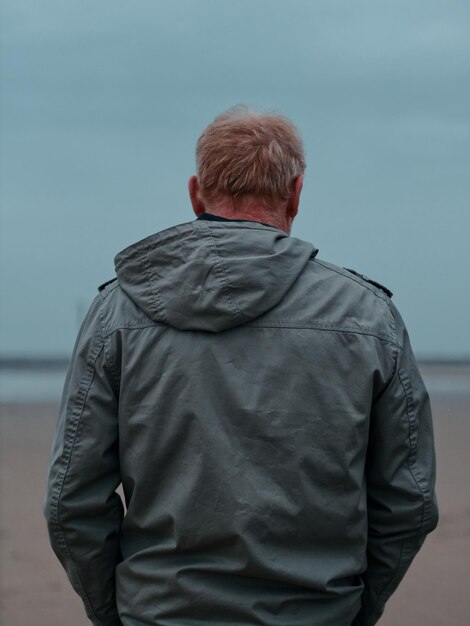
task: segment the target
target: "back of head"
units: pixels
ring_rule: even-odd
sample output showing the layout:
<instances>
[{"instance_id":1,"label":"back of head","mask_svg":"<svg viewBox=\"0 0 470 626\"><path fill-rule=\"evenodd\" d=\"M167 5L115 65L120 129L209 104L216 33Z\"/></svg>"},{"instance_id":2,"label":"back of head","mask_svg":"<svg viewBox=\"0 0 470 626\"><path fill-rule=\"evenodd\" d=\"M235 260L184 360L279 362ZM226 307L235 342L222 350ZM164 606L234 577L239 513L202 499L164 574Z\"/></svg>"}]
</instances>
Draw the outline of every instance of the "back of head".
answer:
<instances>
[{"instance_id":1,"label":"back of head","mask_svg":"<svg viewBox=\"0 0 470 626\"><path fill-rule=\"evenodd\" d=\"M305 171L305 159L301 137L295 126L285 117L276 113L254 111L243 105L239 105L217 116L214 120L202 133L197 143L196 151L197 171L201 195L208 204L216 202L222 197L230 197L234 205L242 206L246 199L255 200L260 204L265 205L273 201L285 200L290 197L293 181Z\"/></svg>"}]
</instances>

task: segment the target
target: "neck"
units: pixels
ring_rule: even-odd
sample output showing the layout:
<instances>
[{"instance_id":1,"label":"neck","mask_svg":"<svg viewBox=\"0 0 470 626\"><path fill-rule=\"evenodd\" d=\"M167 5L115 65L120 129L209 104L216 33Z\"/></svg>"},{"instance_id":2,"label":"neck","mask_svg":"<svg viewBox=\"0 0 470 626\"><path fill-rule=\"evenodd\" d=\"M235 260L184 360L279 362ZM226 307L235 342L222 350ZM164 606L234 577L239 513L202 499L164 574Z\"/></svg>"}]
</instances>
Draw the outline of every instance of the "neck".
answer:
<instances>
[{"instance_id":1,"label":"neck","mask_svg":"<svg viewBox=\"0 0 470 626\"><path fill-rule=\"evenodd\" d=\"M267 207L257 204L251 204L240 206L235 206L230 202L222 201L224 202L216 202L206 207L206 211L212 214L228 219L235 219L262 222L273 226L289 234L291 229L292 219L287 216L286 211L286 207L275 206Z\"/></svg>"}]
</instances>

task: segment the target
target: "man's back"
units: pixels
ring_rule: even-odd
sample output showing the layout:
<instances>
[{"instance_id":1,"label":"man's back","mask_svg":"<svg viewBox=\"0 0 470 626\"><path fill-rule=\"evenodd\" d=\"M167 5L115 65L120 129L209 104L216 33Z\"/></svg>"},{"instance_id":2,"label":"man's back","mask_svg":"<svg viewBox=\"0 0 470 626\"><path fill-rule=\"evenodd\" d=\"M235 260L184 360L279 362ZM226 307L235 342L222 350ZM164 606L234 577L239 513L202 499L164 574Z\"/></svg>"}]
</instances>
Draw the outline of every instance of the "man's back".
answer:
<instances>
[{"instance_id":1,"label":"man's back","mask_svg":"<svg viewBox=\"0 0 470 626\"><path fill-rule=\"evenodd\" d=\"M116 257L117 280L104 287L96 301L109 372L119 393L118 426L120 475L128 508L120 530L121 561L116 568L116 602L123 625L238 624L348 626L360 609L368 531L365 462L374 405L392 380L403 338L398 336L392 305L385 292L345 270L317 259L315 247L257 222L222 222L194 221L166 230L128 248ZM382 494L393 510L394 490L406 491L407 510L399 514L417 523L417 534L427 531L420 521L427 503L410 464L398 476L399 485ZM95 432L91 423L89 436L108 450L115 445L115 426ZM403 421L389 445L403 447L412 424ZM396 532L392 509L381 532ZM101 470L84 462L82 470L96 476ZM62 520L65 535L74 533L64 514ZM412 386L424 397L425 391L415 379Z\"/></svg>"}]
</instances>

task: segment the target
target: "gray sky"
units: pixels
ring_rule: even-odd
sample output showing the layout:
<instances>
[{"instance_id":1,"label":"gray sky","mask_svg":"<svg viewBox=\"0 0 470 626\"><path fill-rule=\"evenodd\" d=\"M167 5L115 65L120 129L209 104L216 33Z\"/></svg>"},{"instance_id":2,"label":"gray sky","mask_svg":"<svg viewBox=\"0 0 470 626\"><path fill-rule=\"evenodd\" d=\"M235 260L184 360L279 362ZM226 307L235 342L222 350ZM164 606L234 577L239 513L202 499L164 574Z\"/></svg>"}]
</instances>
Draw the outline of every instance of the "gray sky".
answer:
<instances>
[{"instance_id":1,"label":"gray sky","mask_svg":"<svg viewBox=\"0 0 470 626\"><path fill-rule=\"evenodd\" d=\"M463 0L289 0L136 0L4 0L1 4L2 67L0 165L1 187L0 354L66 354L71 351L79 324L100 283L114 276L113 258L122 248L158 230L193 219L185 186L194 168L194 146L200 132L217 113L239 102L283 112L297 124L304 138L308 164L300 214L291 234L312 241L319 249L319 257L366 274L390 287L406 322L417 356L470 356L469 310L470 154L470 3Z\"/></svg>"}]
</instances>

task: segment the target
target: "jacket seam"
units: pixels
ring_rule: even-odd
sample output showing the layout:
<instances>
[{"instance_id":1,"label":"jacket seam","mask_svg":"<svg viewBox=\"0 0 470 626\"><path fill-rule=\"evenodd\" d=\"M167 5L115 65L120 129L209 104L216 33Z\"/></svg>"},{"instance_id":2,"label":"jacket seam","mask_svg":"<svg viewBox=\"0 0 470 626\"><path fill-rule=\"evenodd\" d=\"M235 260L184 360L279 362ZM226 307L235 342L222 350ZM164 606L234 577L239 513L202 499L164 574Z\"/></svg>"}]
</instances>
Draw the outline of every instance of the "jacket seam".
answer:
<instances>
[{"instance_id":1,"label":"jacket seam","mask_svg":"<svg viewBox=\"0 0 470 626\"><path fill-rule=\"evenodd\" d=\"M142 330L147 328L162 327L168 327L168 325L162 322L155 322L155 323L139 326L123 325L119 325L111 329L106 329L105 333L104 335L105 339L109 338L111 335L120 330Z\"/></svg>"},{"instance_id":2,"label":"jacket seam","mask_svg":"<svg viewBox=\"0 0 470 626\"><path fill-rule=\"evenodd\" d=\"M160 295L156 289L155 289L151 267L147 252L143 252L142 259L139 263L148 278L150 286L150 291L153 297L153 300L157 315L161 315L164 321L167 319L166 316L163 303L161 299Z\"/></svg>"},{"instance_id":3,"label":"jacket seam","mask_svg":"<svg viewBox=\"0 0 470 626\"><path fill-rule=\"evenodd\" d=\"M397 328L396 321L393 312L390 300L383 299L386 301L391 321L392 330L395 341L398 345ZM400 348L402 349L401 345Z\"/></svg>"},{"instance_id":4,"label":"jacket seam","mask_svg":"<svg viewBox=\"0 0 470 626\"><path fill-rule=\"evenodd\" d=\"M384 333L370 331L348 327L344 327L314 322L310 323L306 322L278 322L274 321L270 323L247 323L245 327L272 328L286 328L312 330L329 330L337 332L342 332L353 333L372 336L381 339L394 345L398 345L389 336Z\"/></svg>"},{"instance_id":5,"label":"jacket seam","mask_svg":"<svg viewBox=\"0 0 470 626\"><path fill-rule=\"evenodd\" d=\"M328 327L297 324L268 325L254 324L246 324L245 327L264 329L270 329L274 328L285 329L296 329L310 331L320 331L344 333L349 333L374 337L399 349L398 345L388 337L373 333L356 329L351 329L335 327ZM155 322L155 323L142 326L138 326L120 325L112 329L106 330L105 338L109 338L111 335L120 330L143 330L149 328L160 327L164 328L169 326L168 325L160 322ZM204 333L209 331L200 331ZM180 331L184 333L188 331Z\"/></svg>"},{"instance_id":6,"label":"jacket seam","mask_svg":"<svg viewBox=\"0 0 470 626\"><path fill-rule=\"evenodd\" d=\"M104 313L101 306L98 311L99 315L101 329L101 333L103 338L103 348L105 360L109 367L111 372L115 388L116 397L119 395L120 379L114 367L113 359L112 361L106 340L112 335L105 335L104 318Z\"/></svg>"},{"instance_id":7,"label":"jacket seam","mask_svg":"<svg viewBox=\"0 0 470 626\"><path fill-rule=\"evenodd\" d=\"M215 266L221 282L223 286L224 298L234 314L236 319L240 321L246 320L246 316L236 304L230 296L230 283L227 277L223 263L223 261L218 248L216 238L209 228L208 234L215 250L216 256L216 261Z\"/></svg>"},{"instance_id":8,"label":"jacket seam","mask_svg":"<svg viewBox=\"0 0 470 626\"><path fill-rule=\"evenodd\" d=\"M410 445L410 453L407 459L408 468L421 496L422 502L421 520L418 532L418 535L422 533L425 526L425 516L428 502L430 493L421 485L416 473L416 466L415 462L416 450L416 436L415 432L416 428L416 419L411 415L413 410L412 405L413 399L405 383L404 379L406 376L403 370L399 367L398 372L398 376L406 398L406 409L409 425L409 432L408 437Z\"/></svg>"},{"instance_id":9,"label":"jacket seam","mask_svg":"<svg viewBox=\"0 0 470 626\"><path fill-rule=\"evenodd\" d=\"M73 566L81 591L90 611L95 617L99 624L103 624L95 611L90 599L76 563L71 553L66 537L65 531L62 524L60 511L61 505L61 497L70 466L71 458L75 445L87 398L95 376L95 369L96 363L104 347L104 341L100 341L95 349L97 353L89 360L88 369L89 381L82 386L76 401L77 411L74 422L69 425L69 434L66 444L64 444L64 451L66 455L63 473L57 487L57 493L54 499L54 523L58 527L63 545L69 560ZM66 445L68 449L65 450Z\"/></svg>"},{"instance_id":10,"label":"jacket seam","mask_svg":"<svg viewBox=\"0 0 470 626\"><path fill-rule=\"evenodd\" d=\"M402 347L396 342L392 342L395 349L394 352L394 357L393 368L390 376L388 380L387 381L385 386L388 386L390 384L398 370L398 366L399 356L400 356L402 351Z\"/></svg>"}]
</instances>

